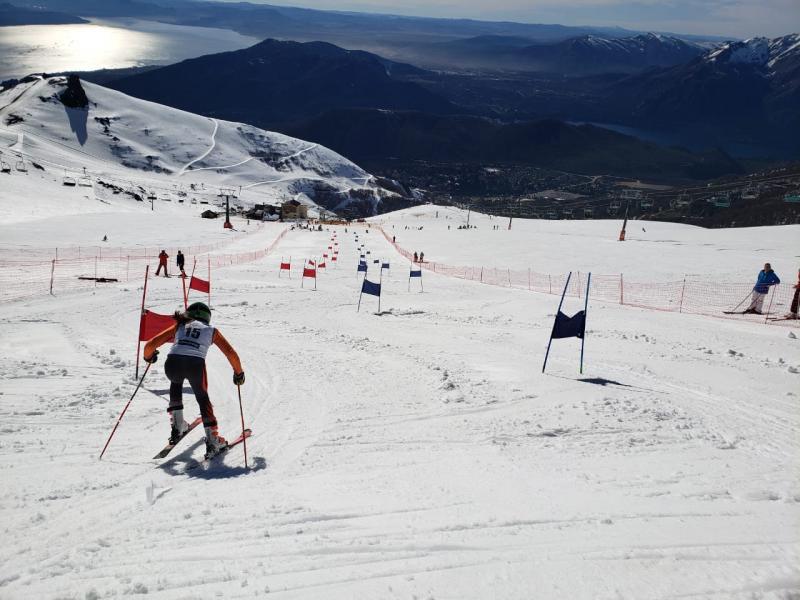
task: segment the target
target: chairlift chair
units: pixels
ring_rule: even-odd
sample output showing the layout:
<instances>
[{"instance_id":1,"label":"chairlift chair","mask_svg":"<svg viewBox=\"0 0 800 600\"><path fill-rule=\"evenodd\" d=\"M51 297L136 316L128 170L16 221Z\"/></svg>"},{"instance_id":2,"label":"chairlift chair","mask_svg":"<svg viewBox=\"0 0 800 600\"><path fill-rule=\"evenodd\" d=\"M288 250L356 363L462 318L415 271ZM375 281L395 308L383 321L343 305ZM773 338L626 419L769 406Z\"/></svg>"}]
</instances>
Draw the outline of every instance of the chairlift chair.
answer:
<instances>
[{"instance_id":1,"label":"chairlift chair","mask_svg":"<svg viewBox=\"0 0 800 600\"><path fill-rule=\"evenodd\" d=\"M5 173L10 173L11 169L10 165L4 161L0 161L0 172Z\"/></svg>"},{"instance_id":2,"label":"chairlift chair","mask_svg":"<svg viewBox=\"0 0 800 600\"><path fill-rule=\"evenodd\" d=\"M27 172L27 167L23 159L19 159L16 163L15 167L17 171L22 172Z\"/></svg>"},{"instance_id":3,"label":"chairlift chair","mask_svg":"<svg viewBox=\"0 0 800 600\"><path fill-rule=\"evenodd\" d=\"M195 205L198 204L198 200L196 198L192 198L191 200L191 204Z\"/></svg>"},{"instance_id":4,"label":"chairlift chair","mask_svg":"<svg viewBox=\"0 0 800 600\"><path fill-rule=\"evenodd\" d=\"M593 209L589 207L585 207L583 212L584 214L584 218L589 218L589 219L593 218Z\"/></svg>"},{"instance_id":5,"label":"chairlift chair","mask_svg":"<svg viewBox=\"0 0 800 600\"><path fill-rule=\"evenodd\" d=\"M64 186L73 187L77 185L75 178L65 175L63 178L62 182Z\"/></svg>"},{"instance_id":6,"label":"chairlift chair","mask_svg":"<svg viewBox=\"0 0 800 600\"><path fill-rule=\"evenodd\" d=\"M89 177L81 177L78 181L78 185L81 187L91 187L93 186L93 182L91 178Z\"/></svg>"}]
</instances>

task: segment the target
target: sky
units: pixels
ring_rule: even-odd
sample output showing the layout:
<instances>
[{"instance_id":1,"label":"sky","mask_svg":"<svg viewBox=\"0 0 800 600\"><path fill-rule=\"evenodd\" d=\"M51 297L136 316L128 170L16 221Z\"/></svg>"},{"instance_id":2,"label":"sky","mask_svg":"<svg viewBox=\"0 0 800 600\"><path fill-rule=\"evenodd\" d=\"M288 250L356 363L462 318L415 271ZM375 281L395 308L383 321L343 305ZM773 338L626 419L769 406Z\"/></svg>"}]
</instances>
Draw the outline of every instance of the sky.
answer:
<instances>
[{"instance_id":1,"label":"sky","mask_svg":"<svg viewBox=\"0 0 800 600\"><path fill-rule=\"evenodd\" d=\"M745 38L757 36L775 37L800 31L800 0L516 0L387 0L307 0L289 1L271 0L271 4L333 10L342 10L436 17L515 21L533 23L556 23L568 25L589 25L618 26L630 29Z\"/></svg>"}]
</instances>

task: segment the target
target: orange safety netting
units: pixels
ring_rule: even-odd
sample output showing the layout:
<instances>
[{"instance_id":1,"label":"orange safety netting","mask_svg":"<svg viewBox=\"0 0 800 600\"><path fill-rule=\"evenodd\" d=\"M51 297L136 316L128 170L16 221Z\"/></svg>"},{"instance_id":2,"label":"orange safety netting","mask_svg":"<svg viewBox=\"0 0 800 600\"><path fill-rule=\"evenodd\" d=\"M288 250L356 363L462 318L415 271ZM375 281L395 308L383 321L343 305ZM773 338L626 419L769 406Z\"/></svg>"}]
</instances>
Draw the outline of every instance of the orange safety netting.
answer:
<instances>
[{"instance_id":1,"label":"orange safety netting","mask_svg":"<svg viewBox=\"0 0 800 600\"><path fill-rule=\"evenodd\" d=\"M600 275L592 273L590 298L594 300L654 310L706 315L720 317L734 317L751 321L796 326L800 326L800 320L769 320L768 316L781 316L789 311L794 292L792 285L782 284L771 287L763 305L764 315L726 315L724 311L729 311L738 306L740 311L748 306L753 287L752 283L712 281L698 275L687 275L682 280L667 282L639 282L625 278L623 274L611 275ZM416 263L419 267L443 275L493 285L559 295L563 292L567 274L554 275L538 273L530 269L523 270L449 265L428 261ZM588 273L574 273L567 290L567 296L582 297L588 278ZM410 261L414 262L413 254L392 241L392 237L379 228L386 239L399 253Z\"/></svg>"},{"instance_id":2,"label":"orange safety netting","mask_svg":"<svg viewBox=\"0 0 800 600\"><path fill-rule=\"evenodd\" d=\"M96 280L115 280L119 282L139 281L144 267L149 264L153 274L158 263L158 253L143 254L134 248L131 253L110 255L104 251L102 258L99 254L91 257L73 258L53 258L49 260L34 259L21 261L12 261L0 260L0 301L7 301L38 296L50 293L54 294L72 290L88 289L104 283ZM215 268L244 264L258 260L272 253L289 230L284 229L270 245L263 249L245 252L222 254L217 253L195 258L201 263L208 262ZM189 261L190 252L188 249L185 253Z\"/></svg>"}]
</instances>

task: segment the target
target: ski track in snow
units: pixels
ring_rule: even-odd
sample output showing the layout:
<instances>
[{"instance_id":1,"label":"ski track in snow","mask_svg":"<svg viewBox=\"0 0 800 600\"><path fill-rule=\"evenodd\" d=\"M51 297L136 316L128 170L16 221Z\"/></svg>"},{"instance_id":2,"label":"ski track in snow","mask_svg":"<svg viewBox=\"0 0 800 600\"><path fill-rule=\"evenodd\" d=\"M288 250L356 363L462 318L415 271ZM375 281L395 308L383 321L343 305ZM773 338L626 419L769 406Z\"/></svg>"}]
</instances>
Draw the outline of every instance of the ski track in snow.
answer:
<instances>
[{"instance_id":1,"label":"ski track in snow","mask_svg":"<svg viewBox=\"0 0 800 600\"><path fill-rule=\"evenodd\" d=\"M740 598L791 598L800 587L798 447L797 345L784 330L600 304L591 307L586 375L576 376L577 343L556 340L546 376L538 371L557 298L425 274L425 293L407 292L407 266L377 231L357 230L373 256L391 260L380 315L374 297L365 297L357 314L356 244L339 226L340 263L320 275L316 292L276 273L280 256L316 256L330 243L327 232L291 231L273 257L220 271L214 276L214 321L241 354L248 381L242 386L251 471L244 470L242 448L236 448L207 469L185 470L203 454L202 433L194 432L161 464L148 460L163 444L168 431L163 359L154 365L101 463L96 456L134 386L132 348L141 290L127 285L9 304L4 311L0 344L0 466L6 483L0 495L7 541L0 550L0 598L113 597L135 593L157 598L445 598ZM208 364L210 392L224 434L234 438L240 418L228 363L212 348ZM165 312L180 302L175 278L151 280L148 305ZM268 243L264 232L241 241L243 247ZM190 392L186 394L187 417L197 410Z\"/></svg>"},{"instance_id":2,"label":"ski track in snow","mask_svg":"<svg viewBox=\"0 0 800 600\"><path fill-rule=\"evenodd\" d=\"M217 119L209 118L209 119L213 124L213 130L210 136L210 145L206 151L202 154L182 167L177 176L182 176L192 165L205 159L216 147L216 136L219 126Z\"/></svg>"}]
</instances>

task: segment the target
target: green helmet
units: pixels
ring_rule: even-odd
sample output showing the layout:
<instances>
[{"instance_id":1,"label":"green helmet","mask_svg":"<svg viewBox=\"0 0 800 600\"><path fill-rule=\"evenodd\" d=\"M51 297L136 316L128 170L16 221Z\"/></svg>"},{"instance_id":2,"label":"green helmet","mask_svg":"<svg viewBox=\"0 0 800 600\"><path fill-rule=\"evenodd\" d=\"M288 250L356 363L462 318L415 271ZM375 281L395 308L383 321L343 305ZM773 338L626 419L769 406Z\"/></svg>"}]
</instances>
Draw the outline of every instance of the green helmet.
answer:
<instances>
[{"instance_id":1,"label":"green helmet","mask_svg":"<svg viewBox=\"0 0 800 600\"><path fill-rule=\"evenodd\" d=\"M209 324L211 319L211 312L209 308L205 303L200 302L196 302L188 306L186 313L191 318L204 322L205 324Z\"/></svg>"}]
</instances>

